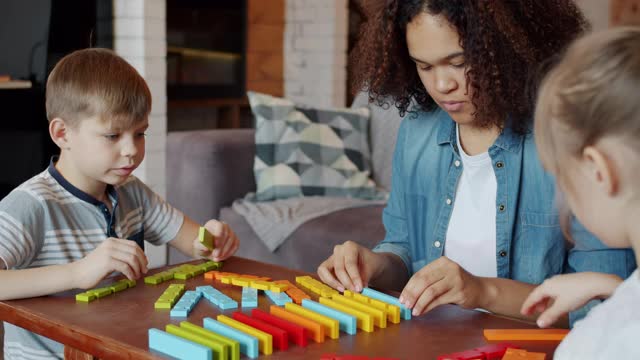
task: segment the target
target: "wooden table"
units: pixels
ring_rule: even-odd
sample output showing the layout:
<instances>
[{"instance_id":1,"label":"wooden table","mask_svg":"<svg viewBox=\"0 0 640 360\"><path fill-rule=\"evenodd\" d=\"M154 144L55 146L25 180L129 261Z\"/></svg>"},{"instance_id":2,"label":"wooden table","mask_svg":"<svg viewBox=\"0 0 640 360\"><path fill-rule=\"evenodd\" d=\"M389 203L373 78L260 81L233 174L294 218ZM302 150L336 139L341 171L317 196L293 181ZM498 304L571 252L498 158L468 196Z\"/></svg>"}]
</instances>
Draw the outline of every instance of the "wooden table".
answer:
<instances>
[{"instance_id":1,"label":"wooden table","mask_svg":"<svg viewBox=\"0 0 640 360\"><path fill-rule=\"evenodd\" d=\"M169 282L158 285L147 285L140 281L136 287L87 304L75 302L74 294L79 291L38 298L0 302L0 320L11 323L65 344L65 358L72 359L93 358L84 353L107 359L160 359L159 355L149 352L147 330L152 327L164 330L165 325L171 323L177 324L184 319L172 319L167 311L155 310L153 304L166 288ZM429 314L396 324L389 324L387 328L368 333L359 330L356 335L341 334L338 340L326 339L324 343L319 344L310 340L309 345L303 348L291 344L287 351L275 351L272 355L259 357L267 359L318 359L324 353L351 354L409 359L434 359L439 355L468 349L486 344L482 334L482 328L531 328L533 325L474 311L465 310L453 305L445 305L435 309ZM275 280L287 279L293 282L295 277L304 273L246 259L234 257L226 260L223 271L268 276ZM203 317L215 318L220 312L229 315L238 309L221 311L203 298L188 317L188 321L201 326ZM236 300L240 303L241 288L207 280L202 275L186 281L187 289L193 289L197 286L211 284ZM539 351L552 355L557 342L511 342L530 351ZM259 307L265 310L273 303L263 295L259 295Z\"/></svg>"}]
</instances>

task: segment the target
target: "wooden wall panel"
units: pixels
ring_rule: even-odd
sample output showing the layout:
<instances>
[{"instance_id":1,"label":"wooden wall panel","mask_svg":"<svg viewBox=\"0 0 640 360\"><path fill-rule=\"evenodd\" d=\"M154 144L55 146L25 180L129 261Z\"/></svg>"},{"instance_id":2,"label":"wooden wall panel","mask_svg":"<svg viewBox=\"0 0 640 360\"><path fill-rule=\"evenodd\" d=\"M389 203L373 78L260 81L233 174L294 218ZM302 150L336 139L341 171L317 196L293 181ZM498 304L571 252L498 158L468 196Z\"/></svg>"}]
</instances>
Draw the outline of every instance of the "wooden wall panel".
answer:
<instances>
[{"instance_id":1,"label":"wooden wall panel","mask_svg":"<svg viewBox=\"0 0 640 360\"><path fill-rule=\"evenodd\" d=\"M610 0L610 26L614 26L631 25L640 26L640 0Z\"/></svg>"},{"instance_id":2,"label":"wooden wall panel","mask_svg":"<svg viewBox=\"0 0 640 360\"><path fill-rule=\"evenodd\" d=\"M246 65L246 90L261 92L281 97L284 95L284 59L283 55L286 0L248 0L248 18Z\"/></svg>"}]
</instances>

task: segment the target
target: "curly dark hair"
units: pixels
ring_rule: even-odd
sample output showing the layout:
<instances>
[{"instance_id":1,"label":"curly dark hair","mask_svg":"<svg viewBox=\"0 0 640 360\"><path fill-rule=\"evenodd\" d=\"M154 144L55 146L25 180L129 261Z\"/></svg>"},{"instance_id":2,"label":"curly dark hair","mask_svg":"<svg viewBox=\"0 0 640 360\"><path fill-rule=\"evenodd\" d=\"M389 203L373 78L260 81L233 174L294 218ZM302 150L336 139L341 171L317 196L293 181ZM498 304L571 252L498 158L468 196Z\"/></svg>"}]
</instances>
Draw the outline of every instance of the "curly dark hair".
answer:
<instances>
[{"instance_id":1,"label":"curly dark hair","mask_svg":"<svg viewBox=\"0 0 640 360\"><path fill-rule=\"evenodd\" d=\"M548 64L573 40L590 27L572 0L387 0L381 6L370 8L367 18L360 31L359 39L350 56L350 65L352 73L352 92L367 90L371 101L387 107L391 103L399 109L401 117L407 113L413 98L421 110L429 111L437 107L421 82L414 63L409 56L405 35L407 24L423 11L436 16L441 15L457 30L465 56L467 84L473 91L471 100L476 109L475 120L478 125L486 127L493 125L505 127L505 119L509 116L511 128L519 132L524 132L532 118L535 94L539 81L546 70L540 64Z\"/></svg>"}]
</instances>

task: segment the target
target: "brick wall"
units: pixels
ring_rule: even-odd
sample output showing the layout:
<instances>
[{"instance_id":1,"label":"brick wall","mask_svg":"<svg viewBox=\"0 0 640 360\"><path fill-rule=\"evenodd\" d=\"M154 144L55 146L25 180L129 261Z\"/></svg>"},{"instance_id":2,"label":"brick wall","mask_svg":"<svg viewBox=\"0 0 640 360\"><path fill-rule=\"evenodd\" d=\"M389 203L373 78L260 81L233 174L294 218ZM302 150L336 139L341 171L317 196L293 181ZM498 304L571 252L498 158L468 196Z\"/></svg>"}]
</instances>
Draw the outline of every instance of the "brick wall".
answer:
<instances>
[{"instance_id":1,"label":"brick wall","mask_svg":"<svg viewBox=\"0 0 640 360\"><path fill-rule=\"evenodd\" d=\"M320 106L346 106L346 77L348 28L348 5L347 0L286 0L284 36L284 96L295 101Z\"/></svg>"},{"instance_id":2,"label":"brick wall","mask_svg":"<svg viewBox=\"0 0 640 360\"><path fill-rule=\"evenodd\" d=\"M134 174L148 185L161 196L165 198L166 188L166 143L167 129L166 110L167 106L166 87L166 11L165 0L113 0L114 10L113 29L114 35L113 44L116 52L134 66L147 82L151 91L153 104L149 120L150 124L146 140L146 155L144 161ZM166 261L166 247L157 247L147 244L146 249L152 267L164 265Z\"/></svg>"}]
</instances>

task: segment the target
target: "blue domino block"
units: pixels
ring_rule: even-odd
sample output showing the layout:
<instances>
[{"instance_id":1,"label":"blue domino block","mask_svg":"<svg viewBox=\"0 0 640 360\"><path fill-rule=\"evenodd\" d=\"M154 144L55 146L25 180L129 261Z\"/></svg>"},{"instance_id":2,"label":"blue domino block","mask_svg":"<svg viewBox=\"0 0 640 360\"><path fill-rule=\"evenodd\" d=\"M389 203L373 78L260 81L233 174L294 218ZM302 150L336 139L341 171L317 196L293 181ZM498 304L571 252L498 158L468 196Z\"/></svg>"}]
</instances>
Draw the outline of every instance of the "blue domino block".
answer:
<instances>
[{"instance_id":1,"label":"blue domino block","mask_svg":"<svg viewBox=\"0 0 640 360\"><path fill-rule=\"evenodd\" d=\"M316 312L331 318L338 320L339 324L340 330L348 334L352 335L356 334L357 330L357 319L353 316L339 311L332 308L308 299L302 299L302 306Z\"/></svg>"},{"instance_id":2,"label":"blue domino block","mask_svg":"<svg viewBox=\"0 0 640 360\"><path fill-rule=\"evenodd\" d=\"M292 301L292 299L286 294L284 292L280 293L276 293L271 291L265 290L264 292L275 304L279 306L283 306L287 303Z\"/></svg>"},{"instance_id":3,"label":"blue domino block","mask_svg":"<svg viewBox=\"0 0 640 360\"><path fill-rule=\"evenodd\" d=\"M228 338L239 342L240 346L240 352L253 359L258 357L258 339L234 328L210 318L203 318L203 327Z\"/></svg>"},{"instance_id":4,"label":"blue domino block","mask_svg":"<svg viewBox=\"0 0 640 360\"><path fill-rule=\"evenodd\" d=\"M177 359L194 360L212 360L213 356L212 349L206 347L154 328L148 330L149 348L152 350Z\"/></svg>"},{"instance_id":5,"label":"blue domino block","mask_svg":"<svg viewBox=\"0 0 640 360\"><path fill-rule=\"evenodd\" d=\"M180 309L173 308L170 312L170 317L188 317L189 312L188 309L182 308L178 308Z\"/></svg>"},{"instance_id":6,"label":"blue domino block","mask_svg":"<svg viewBox=\"0 0 640 360\"><path fill-rule=\"evenodd\" d=\"M362 291L362 295L368 296L368 297L388 303L400 307L401 311L401 315L404 320L411 320L411 311L403 305L402 305L398 299L390 295L368 288L364 288Z\"/></svg>"},{"instance_id":7,"label":"blue domino block","mask_svg":"<svg viewBox=\"0 0 640 360\"><path fill-rule=\"evenodd\" d=\"M248 287L243 287L242 293L241 306L244 308L254 308L258 306L258 296L257 289Z\"/></svg>"}]
</instances>

